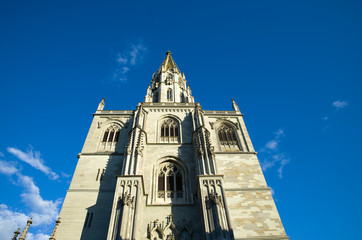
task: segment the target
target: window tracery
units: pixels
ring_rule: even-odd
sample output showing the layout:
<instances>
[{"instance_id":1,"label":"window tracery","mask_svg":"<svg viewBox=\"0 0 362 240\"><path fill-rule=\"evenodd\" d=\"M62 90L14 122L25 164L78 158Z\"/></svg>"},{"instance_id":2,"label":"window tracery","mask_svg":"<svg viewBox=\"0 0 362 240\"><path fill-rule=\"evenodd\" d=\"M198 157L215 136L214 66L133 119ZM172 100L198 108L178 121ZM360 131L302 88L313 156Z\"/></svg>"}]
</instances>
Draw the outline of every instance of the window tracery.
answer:
<instances>
[{"instance_id":1,"label":"window tracery","mask_svg":"<svg viewBox=\"0 0 362 240\"><path fill-rule=\"evenodd\" d=\"M117 126L112 126L108 128L105 132L103 136L103 138L102 142L118 142L120 130L119 129Z\"/></svg>"},{"instance_id":2,"label":"window tracery","mask_svg":"<svg viewBox=\"0 0 362 240\"><path fill-rule=\"evenodd\" d=\"M223 150L236 151L234 150L239 151L240 149L238 143L236 134L233 128L225 124L222 124L218 129L217 131L219 142Z\"/></svg>"},{"instance_id":3,"label":"window tracery","mask_svg":"<svg viewBox=\"0 0 362 240\"><path fill-rule=\"evenodd\" d=\"M160 134L162 143L163 142L178 142L179 136L179 130L178 123L174 120L170 118L165 119L161 125L161 134Z\"/></svg>"},{"instance_id":4,"label":"window tracery","mask_svg":"<svg viewBox=\"0 0 362 240\"><path fill-rule=\"evenodd\" d=\"M158 174L157 181L157 198L165 200L180 199L184 198L184 173L182 168L176 164L171 162L167 162L160 165L157 174Z\"/></svg>"}]
</instances>

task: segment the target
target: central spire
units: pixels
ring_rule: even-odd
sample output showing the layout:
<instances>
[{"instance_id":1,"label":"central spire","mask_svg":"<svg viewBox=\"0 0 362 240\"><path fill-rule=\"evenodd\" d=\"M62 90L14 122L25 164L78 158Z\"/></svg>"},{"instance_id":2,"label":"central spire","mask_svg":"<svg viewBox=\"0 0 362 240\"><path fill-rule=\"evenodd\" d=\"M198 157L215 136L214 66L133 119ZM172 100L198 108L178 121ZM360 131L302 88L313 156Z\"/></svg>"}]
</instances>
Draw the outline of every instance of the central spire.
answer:
<instances>
[{"instance_id":1,"label":"central spire","mask_svg":"<svg viewBox=\"0 0 362 240\"><path fill-rule=\"evenodd\" d=\"M145 102L164 102L185 103L194 102L194 98L191 94L191 90L187 83L184 73L182 73L171 56L171 52L167 50L166 56L158 70L157 73L154 73L151 81L151 85L149 85L145 98Z\"/></svg>"}]
</instances>

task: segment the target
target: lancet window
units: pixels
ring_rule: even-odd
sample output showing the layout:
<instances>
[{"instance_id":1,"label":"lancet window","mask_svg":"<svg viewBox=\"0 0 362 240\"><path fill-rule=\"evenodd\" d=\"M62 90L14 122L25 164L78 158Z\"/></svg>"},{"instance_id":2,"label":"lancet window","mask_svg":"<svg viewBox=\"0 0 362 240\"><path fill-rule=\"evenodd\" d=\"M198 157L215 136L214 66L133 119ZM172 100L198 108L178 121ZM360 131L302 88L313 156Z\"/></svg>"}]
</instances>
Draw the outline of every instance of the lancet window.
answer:
<instances>
[{"instance_id":1,"label":"lancet window","mask_svg":"<svg viewBox=\"0 0 362 240\"><path fill-rule=\"evenodd\" d=\"M218 131L217 131L220 144L223 150L228 150L233 151L237 150L238 152L240 149L238 143L236 134L234 129L231 127L227 125L223 124L218 129Z\"/></svg>"},{"instance_id":2,"label":"lancet window","mask_svg":"<svg viewBox=\"0 0 362 240\"><path fill-rule=\"evenodd\" d=\"M170 87L167 91L167 101L172 101L173 97L172 89Z\"/></svg>"},{"instance_id":3,"label":"lancet window","mask_svg":"<svg viewBox=\"0 0 362 240\"><path fill-rule=\"evenodd\" d=\"M179 130L178 123L174 120L170 118L168 118L162 122L161 127L161 141L164 142L178 142L179 136Z\"/></svg>"},{"instance_id":4,"label":"lancet window","mask_svg":"<svg viewBox=\"0 0 362 240\"><path fill-rule=\"evenodd\" d=\"M184 183L183 185L184 174L183 169L178 165L171 162L167 162L165 163L160 165L158 172L157 185L157 198L166 200L169 199L178 199L183 198L183 189Z\"/></svg>"},{"instance_id":5,"label":"lancet window","mask_svg":"<svg viewBox=\"0 0 362 240\"><path fill-rule=\"evenodd\" d=\"M112 126L106 130L103 136L103 138L102 142L118 142L120 131L118 127L116 126Z\"/></svg>"}]
</instances>

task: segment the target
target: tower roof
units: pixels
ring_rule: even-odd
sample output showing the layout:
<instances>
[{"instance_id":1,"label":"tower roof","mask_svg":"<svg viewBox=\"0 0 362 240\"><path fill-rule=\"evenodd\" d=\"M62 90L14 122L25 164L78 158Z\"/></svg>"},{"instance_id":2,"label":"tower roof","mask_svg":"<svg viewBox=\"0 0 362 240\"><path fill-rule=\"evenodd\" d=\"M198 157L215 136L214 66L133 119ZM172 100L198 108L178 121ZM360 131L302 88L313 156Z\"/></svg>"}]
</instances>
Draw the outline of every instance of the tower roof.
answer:
<instances>
[{"instance_id":1,"label":"tower roof","mask_svg":"<svg viewBox=\"0 0 362 240\"><path fill-rule=\"evenodd\" d=\"M166 56L161 65L158 71L158 72L162 71L166 71L170 69L176 69L179 73L180 71L176 64L171 55L171 53L172 52L168 51L166 52Z\"/></svg>"}]
</instances>

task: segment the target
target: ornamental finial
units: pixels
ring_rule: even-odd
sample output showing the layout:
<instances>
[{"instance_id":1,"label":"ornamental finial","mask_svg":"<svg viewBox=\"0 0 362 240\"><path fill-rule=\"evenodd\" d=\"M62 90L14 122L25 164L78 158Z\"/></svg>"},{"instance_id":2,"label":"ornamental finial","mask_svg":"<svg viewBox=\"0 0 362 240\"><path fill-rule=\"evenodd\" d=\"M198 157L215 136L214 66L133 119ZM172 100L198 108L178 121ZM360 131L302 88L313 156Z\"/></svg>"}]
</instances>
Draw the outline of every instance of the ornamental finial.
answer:
<instances>
[{"instance_id":1,"label":"ornamental finial","mask_svg":"<svg viewBox=\"0 0 362 240\"><path fill-rule=\"evenodd\" d=\"M32 221L32 216L27 222L27 224L19 239L20 240L25 240L26 238L26 236L28 232L30 226L33 222Z\"/></svg>"},{"instance_id":2,"label":"ornamental finial","mask_svg":"<svg viewBox=\"0 0 362 240\"><path fill-rule=\"evenodd\" d=\"M50 240L56 240L56 233L60 223L61 223L60 218L59 216L58 218L55 222L56 224L53 230L52 234L49 239Z\"/></svg>"},{"instance_id":3,"label":"ornamental finial","mask_svg":"<svg viewBox=\"0 0 362 240\"><path fill-rule=\"evenodd\" d=\"M171 55L171 53L172 52L168 51L167 50L166 55Z\"/></svg>"},{"instance_id":4,"label":"ornamental finial","mask_svg":"<svg viewBox=\"0 0 362 240\"><path fill-rule=\"evenodd\" d=\"M12 240L17 240L17 237L20 233L20 228L18 228L17 231L14 232L14 238L13 236Z\"/></svg>"}]
</instances>

